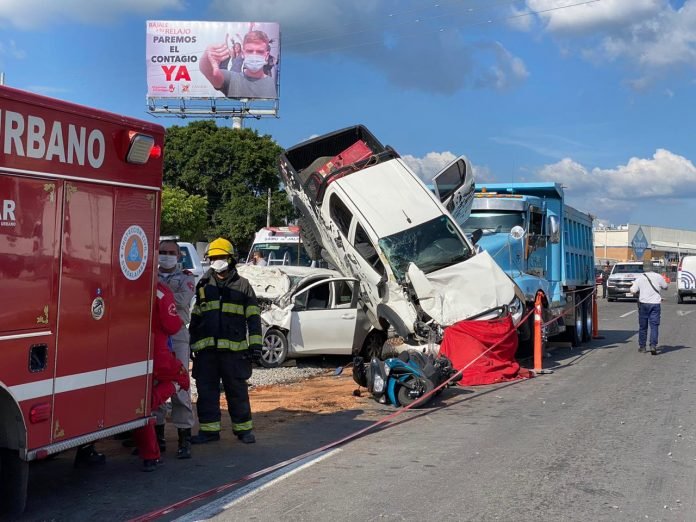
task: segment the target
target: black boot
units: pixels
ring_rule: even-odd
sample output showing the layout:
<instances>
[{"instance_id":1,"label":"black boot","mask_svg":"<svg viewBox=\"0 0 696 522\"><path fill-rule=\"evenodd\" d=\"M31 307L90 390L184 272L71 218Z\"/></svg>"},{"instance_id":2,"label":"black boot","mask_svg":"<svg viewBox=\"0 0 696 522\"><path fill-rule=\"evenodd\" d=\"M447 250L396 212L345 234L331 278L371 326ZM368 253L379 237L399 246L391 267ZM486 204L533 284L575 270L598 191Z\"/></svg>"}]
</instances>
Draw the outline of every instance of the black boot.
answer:
<instances>
[{"instance_id":1,"label":"black boot","mask_svg":"<svg viewBox=\"0 0 696 522\"><path fill-rule=\"evenodd\" d=\"M177 459L187 459L191 458L191 429L187 428L183 429L179 428L178 431L178 442Z\"/></svg>"},{"instance_id":2,"label":"black boot","mask_svg":"<svg viewBox=\"0 0 696 522\"><path fill-rule=\"evenodd\" d=\"M74 467L78 468L82 467L86 467L104 464L106 459L105 455L96 451L94 444L92 443L78 448L74 462Z\"/></svg>"},{"instance_id":3,"label":"black boot","mask_svg":"<svg viewBox=\"0 0 696 522\"><path fill-rule=\"evenodd\" d=\"M160 452L166 452L166 442L164 434L165 425L163 424L161 425L155 425L156 436Z\"/></svg>"}]
</instances>

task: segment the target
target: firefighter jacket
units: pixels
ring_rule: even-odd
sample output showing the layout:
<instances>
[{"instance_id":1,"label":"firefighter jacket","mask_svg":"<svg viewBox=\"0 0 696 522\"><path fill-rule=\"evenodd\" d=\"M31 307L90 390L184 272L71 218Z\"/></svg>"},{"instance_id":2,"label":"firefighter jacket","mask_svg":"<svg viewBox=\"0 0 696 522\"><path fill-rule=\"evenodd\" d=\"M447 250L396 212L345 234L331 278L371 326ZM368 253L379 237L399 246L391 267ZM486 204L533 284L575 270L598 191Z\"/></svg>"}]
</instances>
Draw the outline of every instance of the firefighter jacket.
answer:
<instances>
[{"instance_id":1,"label":"firefighter jacket","mask_svg":"<svg viewBox=\"0 0 696 522\"><path fill-rule=\"evenodd\" d=\"M176 311L186 326L190 321L191 302L195 291L195 277L187 271L183 271L177 268L174 272L169 273L158 271L159 282L164 283L172 291L176 305ZM188 330L182 327L176 334L172 335L172 340L188 343L189 339Z\"/></svg>"},{"instance_id":2,"label":"firefighter jacket","mask_svg":"<svg viewBox=\"0 0 696 522\"><path fill-rule=\"evenodd\" d=\"M256 348L260 349L262 342L260 312L254 291L248 281L237 273L236 269L231 268L224 280L219 280L212 269L203 276L196 287L196 301L193 309L189 328L191 348L193 352L208 348L213 348L235 352L247 357L249 348Z\"/></svg>"}]
</instances>

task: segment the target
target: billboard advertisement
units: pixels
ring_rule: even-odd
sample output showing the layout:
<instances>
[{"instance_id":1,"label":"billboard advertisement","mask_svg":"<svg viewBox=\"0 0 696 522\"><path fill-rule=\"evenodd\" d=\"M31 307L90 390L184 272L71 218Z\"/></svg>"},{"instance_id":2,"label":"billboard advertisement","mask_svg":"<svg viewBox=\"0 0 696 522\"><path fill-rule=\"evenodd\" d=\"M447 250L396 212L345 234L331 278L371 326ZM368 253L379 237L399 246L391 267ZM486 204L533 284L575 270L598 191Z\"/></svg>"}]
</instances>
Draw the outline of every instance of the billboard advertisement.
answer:
<instances>
[{"instance_id":1,"label":"billboard advertisement","mask_svg":"<svg viewBox=\"0 0 696 522\"><path fill-rule=\"evenodd\" d=\"M218 98L241 99L277 99L279 81L280 29L278 23L244 22L158 21L147 21L147 33L146 50L148 98Z\"/></svg>"}]
</instances>

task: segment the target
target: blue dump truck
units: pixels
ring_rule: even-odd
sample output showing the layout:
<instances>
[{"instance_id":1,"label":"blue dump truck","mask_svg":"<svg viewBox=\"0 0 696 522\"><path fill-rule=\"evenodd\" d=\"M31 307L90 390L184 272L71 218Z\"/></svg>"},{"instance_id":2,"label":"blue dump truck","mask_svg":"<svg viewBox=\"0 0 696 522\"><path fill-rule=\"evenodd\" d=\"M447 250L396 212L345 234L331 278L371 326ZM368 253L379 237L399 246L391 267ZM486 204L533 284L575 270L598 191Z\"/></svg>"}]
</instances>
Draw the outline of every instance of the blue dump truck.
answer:
<instances>
[{"instance_id":1,"label":"blue dump truck","mask_svg":"<svg viewBox=\"0 0 696 522\"><path fill-rule=\"evenodd\" d=\"M471 234L476 244L490 254L503 270L507 272L524 292L528 307L533 307L536 296L540 293L543 301L543 319L545 323L555 318L560 318L544 328L544 339L563 334L575 347L592 337L592 293L595 286L592 217L565 204L563 188L559 183L542 183L508 183L477 185L471 213L462 226L466 233ZM521 351L528 352L531 348L532 315L520 331Z\"/></svg>"}]
</instances>

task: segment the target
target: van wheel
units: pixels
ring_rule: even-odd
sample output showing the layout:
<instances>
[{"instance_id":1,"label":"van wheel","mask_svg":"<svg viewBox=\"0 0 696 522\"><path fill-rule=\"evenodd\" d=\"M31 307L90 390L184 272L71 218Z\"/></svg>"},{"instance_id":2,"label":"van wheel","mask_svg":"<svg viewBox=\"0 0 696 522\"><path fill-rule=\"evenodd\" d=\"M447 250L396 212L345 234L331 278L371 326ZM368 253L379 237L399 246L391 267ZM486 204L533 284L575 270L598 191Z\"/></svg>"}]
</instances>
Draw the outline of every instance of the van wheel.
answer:
<instances>
[{"instance_id":1,"label":"van wheel","mask_svg":"<svg viewBox=\"0 0 696 522\"><path fill-rule=\"evenodd\" d=\"M263 367L270 368L277 368L285 362L288 352L288 343L286 335L278 329L272 328L267 331L264 337L262 348L262 355L260 363Z\"/></svg>"},{"instance_id":2,"label":"van wheel","mask_svg":"<svg viewBox=\"0 0 696 522\"><path fill-rule=\"evenodd\" d=\"M26 506L28 481L28 463L20 458L18 450L12 450L4 448L0 450L0 515L17 516L24 512Z\"/></svg>"},{"instance_id":3,"label":"van wheel","mask_svg":"<svg viewBox=\"0 0 696 522\"><path fill-rule=\"evenodd\" d=\"M683 304L684 300L682 295L678 294L677 299L678 304Z\"/></svg>"},{"instance_id":4,"label":"van wheel","mask_svg":"<svg viewBox=\"0 0 696 522\"><path fill-rule=\"evenodd\" d=\"M303 247L309 258L313 261L321 260L322 258L321 254L322 246L320 240L316 237L312 228L307 218L302 217L297 219L297 222L300 228L300 237Z\"/></svg>"}]
</instances>

